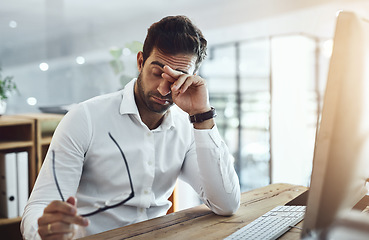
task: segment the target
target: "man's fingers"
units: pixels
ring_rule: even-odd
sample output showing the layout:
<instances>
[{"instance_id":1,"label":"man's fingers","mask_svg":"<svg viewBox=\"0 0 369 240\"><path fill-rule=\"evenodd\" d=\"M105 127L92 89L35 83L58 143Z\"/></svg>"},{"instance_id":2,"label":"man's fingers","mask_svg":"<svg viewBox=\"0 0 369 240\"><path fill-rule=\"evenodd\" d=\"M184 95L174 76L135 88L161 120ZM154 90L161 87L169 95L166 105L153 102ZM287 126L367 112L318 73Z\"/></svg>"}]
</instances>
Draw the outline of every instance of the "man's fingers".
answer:
<instances>
[{"instance_id":1,"label":"man's fingers","mask_svg":"<svg viewBox=\"0 0 369 240\"><path fill-rule=\"evenodd\" d=\"M44 209L44 213L38 220L38 231L41 238L46 240L53 239L72 239L74 235L75 231L75 226L79 225L82 226L88 226L89 224L88 219L77 215L76 200L74 197L69 197L67 202L57 201L53 201Z\"/></svg>"},{"instance_id":2,"label":"man's fingers","mask_svg":"<svg viewBox=\"0 0 369 240\"><path fill-rule=\"evenodd\" d=\"M39 226L39 232L41 232L43 236L44 235L62 234L69 233L73 233L75 229L73 225L72 224L68 224L61 222L54 222L46 225Z\"/></svg>"},{"instance_id":3,"label":"man's fingers","mask_svg":"<svg viewBox=\"0 0 369 240\"><path fill-rule=\"evenodd\" d=\"M162 75L162 77L172 84L171 89L173 91L178 91L181 87L181 93L185 92L187 89L192 83L192 78L191 78L193 75L186 74L180 71L175 70L170 67L167 64L163 69L164 71ZM186 82L189 80L189 81L187 84ZM185 83L186 83L184 86L182 85Z\"/></svg>"},{"instance_id":4,"label":"man's fingers","mask_svg":"<svg viewBox=\"0 0 369 240\"><path fill-rule=\"evenodd\" d=\"M46 225L50 223L59 222L63 222L67 224L75 224L85 226L89 225L87 224L89 223L87 218L82 217L78 215L74 216L67 215L60 213L55 213L51 214L45 214L41 217L38 220L38 222L39 226Z\"/></svg>"},{"instance_id":5,"label":"man's fingers","mask_svg":"<svg viewBox=\"0 0 369 240\"><path fill-rule=\"evenodd\" d=\"M172 91L176 91L180 90L181 93L184 93L187 89L192 83L193 82L191 76L184 74L182 74L172 86Z\"/></svg>"},{"instance_id":6,"label":"man's fingers","mask_svg":"<svg viewBox=\"0 0 369 240\"><path fill-rule=\"evenodd\" d=\"M76 207L68 203L60 201L53 201L44 209L44 213L48 213L59 212L69 215L76 215L77 211Z\"/></svg>"},{"instance_id":7,"label":"man's fingers","mask_svg":"<svg viewBox=\"0 0 369 240\"><path fill-rule=\"evenodd\" d=\"M164 79L171 83L171 91L178 91L178 90L182 85L183 83L186 79L188 75L182 73L178 78L174 78L168 74L167 73L163 73L162 76Z\"/></svg>"},{"instance_id":8,"label":"man's fingers","mask_svg":"<svg viewBox=\"0 0 369 240\"><path fill-rule=\"evenodd\" d=\"M172 77L172 76L166 73L162 73L162 77L166 80L171 83L174 83L177 79Z\"/></svg>"},{"instance_id":9,"label":"man's fingers","mask_svg":"<svg viewBox=\"0 0 369 240\"><path fill-rule=\"evenodd\" d=\"M182 84L181 89L180 91L182 92L180 93L184 93L193 83L193 79L191 78L187 78L185 82Z\"/></svg>"},{"instance_id":10,"label":"man's fingers","mask_svg":"<svg viewBox=\"0 0 369 240\"><path fill-rule=\"evenodd\" d=\"M68 240L73 238L76 232L76 228L72 225L64 225L60 223L52 223L54 224L49 224L46 226L41 226L38 228L38 232L42 239L47 240L51 240L55 239L57 240L64 239Z\"/></svg>"},{"instance_id":11,"label":"man's fingers","mask_svg":"<svg viewBox=\"0 0 369 240\"><path fill-rule=\"evenodd\" d=\"M167 65L163 68L164 72L162 73L162 77L169 82L172 83L171 87L171 91L174 92L185 93L190 86L195 86L197 87L204 84L203 80L199 76L195 75L186 74L180 71L174 70L170 67Z\"/></svg>"},{"instance_id":12,"label":"man's fingers","mask_svg":"<svg viewBox=\"0 0 369 240\"><path fill-rule=\"evenodd\" d=\"M72 239L75 232L75 226L77 225L84 226L88 226L89 222L87 219L80 216L73 216L67 215L60 213L54 213L52 214L45 214L39 218L38 223L38 231L40 235L44 239Z\"/></svg>"},{"instance_id":13,"label":"man's fingers","mask_svg":"<svg viewBox=\"0 0 369 240\"><path fill-rule=\"evenodd\" d=\"M163 67L164 73L165 73L172 77L176 79L185 73L178 71L177 71L173 69L167 65L165 67L164 65L164 69Z\"/></svg>"},{"instance_id":14,"label":"man's fingers","mask_svg":"<svg viewBox=\"0 0 369 240\"><path fill-rule=\"evenodd\" d=\"M76 206L77 204L77 199L74 197L72 196L68 198L66 202L72 204L70 205Z\"/></svg>"}]
</instances>

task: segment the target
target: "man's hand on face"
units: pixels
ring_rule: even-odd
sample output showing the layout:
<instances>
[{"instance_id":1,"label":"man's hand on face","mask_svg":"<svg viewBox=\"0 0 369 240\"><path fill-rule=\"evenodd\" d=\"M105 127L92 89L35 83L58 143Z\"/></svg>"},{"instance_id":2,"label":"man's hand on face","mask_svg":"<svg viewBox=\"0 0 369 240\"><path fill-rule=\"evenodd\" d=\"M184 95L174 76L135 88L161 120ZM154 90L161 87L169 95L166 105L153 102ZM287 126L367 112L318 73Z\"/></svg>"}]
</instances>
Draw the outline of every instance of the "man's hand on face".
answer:
<instances>
[{"instance_id":1,"label":"man's hand on face","mask_svg":"<svg viewBox=\"0 0 369 240\"><path fill-rule=\"evenodd\" d=\"M70 197L66 202L58 201L54 201L49 204L44 210L44 214L38 219L38 232L42 239L72 239L75 233L75 228L74 224L82 226L88 226L89 223L87 219L77 215L76 200L74 197Z\"/></svg>"},{"instance_id":2,"label":"man's hand on face","mask_svg":"<svg viewBox=\"0 0 369 240\"><path fill-rule=\"evenodd\" d=\"M211 108L209 102L208 92L205 81L204 79L197 75L186 74L182 72L175 70L170 67L166 65L163 69L162 77L171 83L171 89L173 102L184 111L191 115L192 115L209 111Z\"/></svg>"}]
</instances>

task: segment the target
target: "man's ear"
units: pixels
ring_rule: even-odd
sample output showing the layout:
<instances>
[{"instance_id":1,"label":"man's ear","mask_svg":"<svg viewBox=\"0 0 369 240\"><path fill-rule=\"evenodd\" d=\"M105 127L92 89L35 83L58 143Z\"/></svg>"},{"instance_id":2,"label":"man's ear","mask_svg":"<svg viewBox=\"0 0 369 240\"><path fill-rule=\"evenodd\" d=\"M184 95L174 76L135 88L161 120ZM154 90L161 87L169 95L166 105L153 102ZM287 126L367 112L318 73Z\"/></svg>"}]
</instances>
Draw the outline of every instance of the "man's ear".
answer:
<instances>
[{"instance_id":1,"label":"man's ear","mask_svg":"<svg viewBox=\"0 0 369 240\"><path fill-rule=\"evenodd\" d=\"M139 72L141 73L141 72L143 65L143 52L141 51L140 50L137 54L137 67Z\"/></svg>"}]
</instances>

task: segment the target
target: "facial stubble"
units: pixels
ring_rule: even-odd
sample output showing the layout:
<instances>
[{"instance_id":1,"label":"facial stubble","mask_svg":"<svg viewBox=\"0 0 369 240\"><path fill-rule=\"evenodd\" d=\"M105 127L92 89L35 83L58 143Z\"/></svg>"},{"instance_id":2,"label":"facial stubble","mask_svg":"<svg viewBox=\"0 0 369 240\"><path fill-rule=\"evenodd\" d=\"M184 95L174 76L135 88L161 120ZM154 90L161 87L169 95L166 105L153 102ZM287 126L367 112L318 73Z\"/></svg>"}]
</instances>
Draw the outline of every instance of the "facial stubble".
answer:
<instances>
[{"instance_id":1,"label":"facial stubble","mask_svg":"<svg viewBox=\"0 0 369 240\"><path fill-rule=\"evenodd\" d=\"M153 91L145 92L144 86L144 82L142 72L138 74L137 83L137 87L139 96L142 102L149 111L157 113L164 113L173 105L173 101L172 100L171 95L165 96L165 97L161 95L158 91ZM151 100L151 97L154 97L165 100L169 102L169 104L163 105L162 105Z\"/></svg>"}]
</instances>

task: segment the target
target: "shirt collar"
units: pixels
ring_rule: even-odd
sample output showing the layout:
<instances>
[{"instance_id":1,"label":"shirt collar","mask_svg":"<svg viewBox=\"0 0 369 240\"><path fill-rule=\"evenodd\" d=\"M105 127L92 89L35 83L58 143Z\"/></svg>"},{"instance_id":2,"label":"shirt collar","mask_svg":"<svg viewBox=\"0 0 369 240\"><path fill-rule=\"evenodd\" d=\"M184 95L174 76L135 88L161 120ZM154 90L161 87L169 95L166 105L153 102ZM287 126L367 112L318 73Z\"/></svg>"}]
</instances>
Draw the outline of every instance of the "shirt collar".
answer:
<instances>
[{"instance_id":1,"label":"shirt collar","mask_svg":"<svg viewBox=\"0 0 369 240\"><path fill-rule=\"evenodd\" d=\"M122 101L120 105L120 114L124 115L125 114L134 114L139 115L138 109L135 102L134 93L134 86L137 79L135 78L134 78L127 84L126 85L122 91Z\"/></svg>"},{"instance_id":2,"label":"shirt collar","mask_svg":"<svg viewBox=\"0 0 369 240\"><path fill-rule=\"evenodd\" d=\"M124 115L125 114L132 114L137 116L137 117L141 122L143 124L141 120L134 96L134 86L137 79L138 78L134 78L128 83L127 84L122 91L122 100L120 106L120 114ZM174 128L175 127L175 123L173 117L173 113L172 108L176 107L177 106L172 106L167 112L160 126L156 129L157 131L169 129L173 127Z\"/></svg>"}]
</instances>

